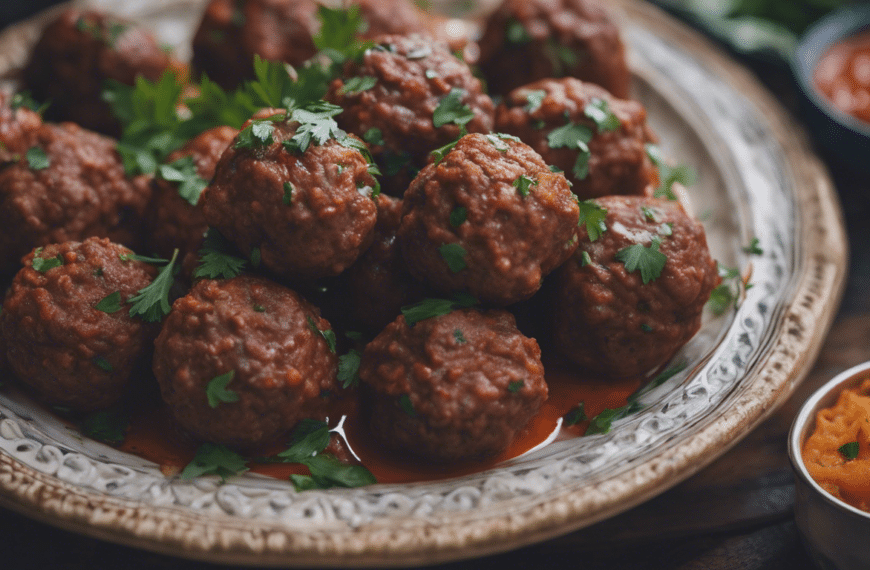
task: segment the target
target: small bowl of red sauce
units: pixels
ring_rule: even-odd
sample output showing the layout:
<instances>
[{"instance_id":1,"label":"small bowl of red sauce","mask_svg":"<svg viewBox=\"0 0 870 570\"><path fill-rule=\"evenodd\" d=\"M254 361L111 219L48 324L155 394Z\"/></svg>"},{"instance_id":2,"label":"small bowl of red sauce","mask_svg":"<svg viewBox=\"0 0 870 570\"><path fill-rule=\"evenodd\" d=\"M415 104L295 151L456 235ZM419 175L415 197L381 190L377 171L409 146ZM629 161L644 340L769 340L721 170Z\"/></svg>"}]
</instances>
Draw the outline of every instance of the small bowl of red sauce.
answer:
<instances>
[{"instance_id":1,"label":"small bowl of red sauce","mask_svg":"<svg viewBox=\"0 0 870 570\"><path fill-rule=\"evenodd\" d=\"M854 570L870 568L870 460L870 361L840 373L815 392L803 405L794 422L789 435L788 449L795 475L795 520L806 545L818 566L825 569Z\"/></svg>"},{"instance_id":2,"label":"small bowl of red sauce","mask_svg":"<svg viewBox=\"0 0 870 570\"><path fill-rule=\"evenodd\" d=\"M792 64L795 76L804 98L804 117L810 127L815 141L855 171L870 173L870 3L860 3L842 8L821 19L806 32L797 45Z\"/></svg>"}]
</instances>

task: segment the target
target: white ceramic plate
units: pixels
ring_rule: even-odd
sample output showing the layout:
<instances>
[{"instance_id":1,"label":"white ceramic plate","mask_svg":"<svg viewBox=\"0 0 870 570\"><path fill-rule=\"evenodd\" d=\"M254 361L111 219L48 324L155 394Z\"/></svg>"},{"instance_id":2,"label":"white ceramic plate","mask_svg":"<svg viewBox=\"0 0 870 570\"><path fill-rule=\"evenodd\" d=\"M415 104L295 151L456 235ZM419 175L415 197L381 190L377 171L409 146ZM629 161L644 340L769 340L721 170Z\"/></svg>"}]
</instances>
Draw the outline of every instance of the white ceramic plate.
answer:
<instances>
[{"instance_id":1,"label":"white ceramic plate","mask_svg":"<svg viewBox=\"0 0 870 570\"><path fill-rule=\"evenodd\" d=\"M751 268L753 287L736 312L706 320L701 332L676 356L690 366L643 399L646 409L617 423L609 434L563 441L481 473L447 481L296 493L289 483L249 474L221 486L211 477L188 482L164 477L156 465L83 438L14 390L0 391L0 504L63 527L126 544L193 558L261 565L302 566L403 565L454 560L514 548L578 529L625 510L673 486L716 458L771 413L809 369L835 312L844 281L846 244L841 214L829 180L801 134L767 93L747 74L696 35L638 0L620 0L616 5L630 50L637 97L645 104L666 154L695 168L700 176L688 195L694 212L704 219L712 252L724 265ZM99 5L124 12L154 26L165 41L187 46L203 2L167 0L147 4L100 0ZM41 23L33 20L0 35L0 71L20 67ZM742 248L757 237L765 254L750 257Z\"/></svg>"}]
</instances>

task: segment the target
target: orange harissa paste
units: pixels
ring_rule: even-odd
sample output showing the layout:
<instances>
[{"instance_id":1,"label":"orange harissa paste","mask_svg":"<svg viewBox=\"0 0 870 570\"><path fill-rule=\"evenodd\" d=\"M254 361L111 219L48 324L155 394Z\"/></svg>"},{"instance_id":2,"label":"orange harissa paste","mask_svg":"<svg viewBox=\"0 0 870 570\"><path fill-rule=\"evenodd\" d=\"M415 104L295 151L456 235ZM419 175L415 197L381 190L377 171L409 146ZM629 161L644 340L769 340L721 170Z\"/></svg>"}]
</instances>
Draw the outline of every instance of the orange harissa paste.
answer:
<instances>
[{"instance_id":1,"label":"orange harissa paste","mask_svg":"<svg viewBox=\"0 0 870 570\"><path fill-rule=\"evenodd\" d=\"M862 510L870 512L870 375L855 388L844 390L833 407L820 410L817 414L815 429L803 445L802 456L809 473L820 486L835 497Z\"/></svg>"}]
</instances>

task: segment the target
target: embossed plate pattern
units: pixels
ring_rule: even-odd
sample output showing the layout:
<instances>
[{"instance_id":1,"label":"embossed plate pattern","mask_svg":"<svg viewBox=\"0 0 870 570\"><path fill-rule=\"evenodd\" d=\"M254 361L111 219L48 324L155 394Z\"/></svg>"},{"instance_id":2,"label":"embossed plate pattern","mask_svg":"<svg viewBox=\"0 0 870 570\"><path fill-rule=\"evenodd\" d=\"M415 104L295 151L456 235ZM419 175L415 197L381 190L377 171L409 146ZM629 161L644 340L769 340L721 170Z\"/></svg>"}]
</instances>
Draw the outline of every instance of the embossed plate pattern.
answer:
<instances>
[{"instance_id":1,"label":"embossed plate pattern","mask_svg":"<svg viewBox=\"0 0 870 570\"><path fill-rule=\"evenodd\" d=\"M617 423L609 434L559 442L485 472L447 481L296 493L289 483L248 474L223 485L208 477L189 482L164 477L156 465L83 438L15 390L0 391L0 504L48 522L114 541L188 557L227 563L292 566L404 565L452 560L506 550L575 530L628 509L685 479L725 451L775 409L809 369L835 312L844 282L846 245L841 215L830 181L798 129L756 81L696 35L649 6L634 0L616 1L635 76L635 95L645 104L666 154L697 169L699 182L688 192L692 210L704 220L713 254L725 265L751 268L753 287L737 310L722 317L707 318L701 332L675 357L689 362L687 369L644 397L645 410ZM203 2L192 0L161 0L144 6L112 0L93 0L89 3L117 9L153 26L163 40L186 46ZM8 30L0 37L0 72L19 68L40 27L40 18ZM741 247L757 236L765 254L749 257Z\"/></svg>"}]
</instances>

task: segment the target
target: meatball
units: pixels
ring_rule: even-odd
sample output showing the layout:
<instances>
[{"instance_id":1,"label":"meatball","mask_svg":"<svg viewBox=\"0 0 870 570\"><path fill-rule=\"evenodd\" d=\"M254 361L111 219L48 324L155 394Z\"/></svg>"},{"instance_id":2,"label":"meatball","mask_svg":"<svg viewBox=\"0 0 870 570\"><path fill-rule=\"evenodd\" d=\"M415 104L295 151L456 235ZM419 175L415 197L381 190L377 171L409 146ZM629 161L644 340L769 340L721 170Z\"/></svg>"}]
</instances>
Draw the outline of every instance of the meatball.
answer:
<instances>
[{"instance_id":1,"label":"meatball","mask_svg":"<svg viewBox=\"0 0 870 570\"><path fill-rule=\"evenodd\" d=\"M368 160L355 146L362 145L362 141L350 142L341 131L332 133L340 139L330 138L320 145L313 141L302 152L293 141L300 123L284 119L273 110L265 110L254 117L274 116L270 118L254 118L245 125L233 145L229 147L218 162L213 182L204 192L201 199L206 220L247 255L258 250L264 267L280 275L293 278L315 278L338 274L353 263L371 242L377 215L377 208L371 196L377 183L370 173ZM266 141L254 138L251 134L255 127L269 134Z\"/></svg>"},{"instance_id":2,"label":"meatball","mask_svg":"<svg viewBox=\"0 0 870 570\"><path fill-rule=\"evenodd\" d=\"M375 47L366 51L361 62L349 61L345 68L343 79L333 80L325 99L343 107L344 112L336 118L342 128L359 136L369 143L374 157L385 177L385 190L400 196L417 171L425 165L430 152L457 139L464 128L471 133L486 133L491 131L493 122L493 104L467 65L452 55L446 46L427 37L416 36L381 36L374 38ZM366 89L354 88L352 81L374 78L374 84Z\"/></svg>"},{"instance_id":3,"label":"meatball","mask_svg":"<svg viewBox=\"0 0 870 570\"><path fill-rule=\"evenodd\" d=\"M303 418L323 419L327 411L328 400L338 392L336 348L327 339L331 332L329 323L320 317L317 309L291 290L261 277L241 276L226 280L200 280L187 295L176 300L155 343L154 368L162 396L175 420L198 439L239 448L250 448L263 444L288 431Z\"/></svg>"},{"instance_id":4,"label":"meatball","mask_svg":"<svg viewBox=\"0 0 870 570\"><path fill-rule=\"evenodd\" d=\"M297 67L317 53L313 38L320 25L316 15L318 4L313 0L212 0L207 6L193 40L193 65L199 72L204 72L214 81L226 88L235 87L244 80L254 78L253 59L255 54L267 60L284 61Z\"/></svg>"},{"instance_id":5,"label":"meatball","mask_svg":"<svg viewBox=\"0 0 870 570\"><path fill-rule=\"evenodd\" d=\"M135 248L141 235L144 215L151 196L151 186L147 177L127 178L113 140L83 129L72 123L54 124L45 123L34 134L33 145L26 153L0 171L0 223L5 229L0 240L0 262L3 270L16 270L22 256L35 246L82 240L90 236L108 237L115 241Z\"/></svg>"},{"instance_id":6,"label":"meatball","mask_svg":"<svg viewBox=\"0 0 870 570\"><path fill-rule=\"evenodd\" d=\"M24 258L24 267L17 273L5 298L0 324L9 363L21 382L33 389L43 401L79 411L89 411L107 407L117 403L138 384L144 383L156 328L131 315L125 304L152 281L157 271L148 264L123 257L133 252L104 238L89 238L82 242L67 242L38 248Z\"/></svg>"},{"instance_id":7,"label":"meatball","mask_svg":"<svg viewBox=\"0 0 870 570\"><path fill-rule=\"evenodd\" d=\"M425 18L425 13L420 11L410 0L353 0L351 4L359 7L361 17L364 23L360 35L364 38L372 38L382 35L391 34L402 35L423 34L427 33L427 26Z\"/></svg>"},{"instance_id":8,"label":"meatball","mask_svg":"<svg viewBox=\"0 0 870 570\"><path fill-rule=\"evenodd\" d=\"M112 114L109 105L101 99L105 80L113 80L132 86L139 75L155 82L171 64L169 56L161 49L152 35L131 22L101 12L70 9L65 11L45 28L22 73L23 84L38 100L51 102L45 113L47 119L72 121L92 130L116 136L120 134L120 125Z\"/></svg>"},{"instance_id":9,"label":"meatball","mask_svg":"<svg viewBox=\"0 0 870 570\"><path fill-rule=\"evenodd\" d=\"M32 144L35 133L42 124L42 119L40 115L22 104L21 95L13 96L0 90L0 156L4 159L13 154L24 154Z\"/></svg>"},{"instance_id":10,"label":"meatball","mask_svg":"<svg viewBox=\"0 0 870 570\"><path fill-rule=\"evenodd\" d=\"M631 77L626 61L625 48L616 25L612 23L603 5L597 0L505 0L499 9L490 16L480 42L480 65L491 93L506 94L515 88L538 79L570 76L601 85L616 96L622 98L628 97Z\"/></svg>"},{"instance_id":11,"label":"meatball","mask_svg":"<svg viewBox=\"0 0 870 570\"><path fill-rule=\"evenodd\" d=\"M495 455L507 448L541 407L548 393L536 340L525 337L516 329L513 317L504 310L482 312L472 309L463 309L417 322L410 327L401 315L364 348L359 371L360 378L367 390L369 408L368 415L373 435L387 447L413 454L434 462L447 462Z\"/></svg>"},{"instance_id":12,"label":"meatball","mask_svg":"<svg viewBox=\"0 0 870 570\"><path fill-rule=\"evenodd\" d=\"M505 305L528 298L539 289L544 276L567 260L577 246L578 205L564 176L551 171L538 154L524 143L495 135L472 134L464 137L441 160L426 166L414 180L405 195L398 237L402 253L412 275L444 292L465 290L483 301Z\"/></svg>"},{"instance_id":13,"label":"meatball","mask_svg":"<svg viewBox=\"0 0 870 570\"><path fill-rule=\"evenodd\" d=\"M598 207L606 209L605 230L596 241L591 240L585 227L581 231L580 246L572 257L555 275L554 312L554 342L564 355L587 369L613 377L626 377L645 373L663 364L699 330L704 306L714 288L720 281L716 262L710 257L702 225L686 213L678 202L632 196L610 196L593 200Z\"/></svg>"},{"instance_id":14,"label":"meatball","mask_svg":"<svg viewBox=\"0 0 870 570\"><path fill-rule=\"evenodd\" d=\"M378 197L378 215L373 242L366 252L345 272L344 277L350 301L352 317L367 329L376 332L380 331L400 314L402 307L422 299L425 295L425 287L420 283L411 277L402 258L396 237L401 219L402 200L381 193Z\"/></svg>"},{"instance_id":15,"label":"meatball","mask_svg":"<svg viewBox=\"0 0 870 570\"><path fill-rule=\"evenodd\" d=\"M658 183L658 172L646 152L646 144L656 140L646 123L646 111L639 102L615 98L599 86L572 78L542 80L513 90L496 110L495 130L515 135L540 153L545 161L563 170L573 185L571 190L582 199L614 194L633 195L650 195Z\"/></svg>"},{"instance_id":16,"label":"meatball","mask_svg":"<svg viewBox=\"0 0 870 570\"><path fill-rule=\"evenodd\" d=\"M197 255L202 245L204 235L208 228L199 203L198 187L190 188L183 182L169 181L161 176L154 185L154 194L149 211L147 236L149 250L165 257L171 257L175 248L180 250L181 265L185 274L191 275L197 263ZM202 185L213 178L217 161L239 131L227 126L221 126L207 130L187 142L183 147L169 155L166 161L167 166L175 164L177 169L188 169L193 165ZM185 197L180 193L184 189Z\"/></svg>"}]
</instances>

